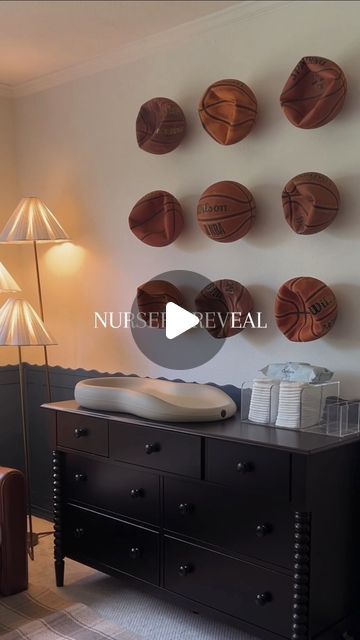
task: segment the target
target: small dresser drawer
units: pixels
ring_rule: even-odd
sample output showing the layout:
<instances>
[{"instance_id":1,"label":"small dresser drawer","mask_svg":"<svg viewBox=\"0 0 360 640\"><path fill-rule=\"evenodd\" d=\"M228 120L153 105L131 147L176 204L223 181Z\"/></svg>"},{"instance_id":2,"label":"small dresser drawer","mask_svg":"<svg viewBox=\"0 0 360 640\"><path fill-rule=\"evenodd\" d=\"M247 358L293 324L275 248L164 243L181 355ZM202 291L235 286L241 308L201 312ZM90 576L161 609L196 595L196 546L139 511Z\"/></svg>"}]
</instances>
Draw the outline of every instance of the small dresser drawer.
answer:
<instances>
[{"instance_id":1,"label":"small dresser drawer","mask_svg":"<svg viewBox=\"0 0 360 640\"><path fill-rule=\"evenodd\" d=\"M213 552L194 545L188 544L166 537L165 546L165 588L203 604L214 608L283 636L290 637L291 629L292 580L288 576Z\"/></svg>"},{"instance_id":2,"label":"small dresser drawer","mask_svg":"<svg viewBox=\"0 0 360 640\"><path fill-rule=\"evenodd\" d=\"M162 471L175 473L196 478L201 478L201 438L196 436L181 434L168 430L158 428L144 427L119 423L110 423L110 446L111 456L117 460L150 468Z\"/></svg>"},{"instance_id":3,"label":"small dresser drawer","mask_svg":"<svg viewBox=\"0 0 360 640\"><path fill-rule=\"evenodd\" d=\"M97 562L154 584L159 584L159 549L158 534L136 526L127 524L107 516L100 515L77 507L67 506L64 511L64 543L65 555L84 561Z\"/></svg>"},{"instance_id":4,"label":"small dresser drawer","mask_svg":"<svg viewBox=\"0 0 360 640\"><path fill-rule=\"evenodd\" d=\"M251 493L288 501L290 497L290 455L285 452L277 451L267 448L244 444L240 444L213 439L207 439L206 445L206 477L208 481L225 485L244 490L244 495Z\"/></svg>"},{"instance_id":5,"label":"small dresser drawer","mask_svg":"<svg viewBox=\"0 0 360 640\"><path fill-rule=\"evenodd\" d=\"M64 457L65 500L70 501L75 501L107 510L154 525L159 525L159 477L152 473L131 468L127 465L113 464L107 461L102 462L76 454L67 454Z\"/></svg>"},{"instance_id":6,"label":"small dresser drawer","mask_svg":"<svg viewBox=\"0 0 360 640\"><path fill-rule=\"evenodd\" d=\"M239 554L256 558L269 563L285 567L292 567L292 523L293 515L287 505L279 505L266 498L251 500L240 491L200 482L192 482L166 477L164 481L164 527L168 530L204 543L208 543Z\"/></svg>"},{"instance_id":7,"label":"small dresser drawer","mask_svg":"<svg viewBox=\"0 0 360 640\"><path fill-rule=\"evenodd\" d=\"M90 417L84 415L58 412L57 417L57 444L60 446L98 455L107 457L109 454L109 445L108 422L102 419Z\"/></svg>"}]
</instances>

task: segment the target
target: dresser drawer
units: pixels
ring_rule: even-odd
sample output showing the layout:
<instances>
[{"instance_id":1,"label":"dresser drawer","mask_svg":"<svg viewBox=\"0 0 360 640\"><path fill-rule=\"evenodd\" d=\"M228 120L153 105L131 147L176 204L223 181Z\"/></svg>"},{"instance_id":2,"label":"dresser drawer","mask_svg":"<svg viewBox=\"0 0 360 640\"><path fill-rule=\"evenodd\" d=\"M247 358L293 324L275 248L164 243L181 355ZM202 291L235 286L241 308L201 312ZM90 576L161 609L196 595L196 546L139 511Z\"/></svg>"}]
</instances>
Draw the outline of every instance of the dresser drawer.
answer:
<instances>
[{"instance_id":1,"label":"dresser drawer","mask_svg":"<svg viewBox=\"0 0 360 640\"><path fill-rule=\"evenodd\" d=\"M189 598L286 637L290 637L291 625L292 579L279 573L263 569L254 565L188 544L167 537L165 541L165 588Z\"/></svg>"},{"instance_id":2,"label":"dresser drawer","mask_svg":"<svg viewBox=\"0 0 360 640\"><path fill-rule=\"evenodd\" d=\"M290 500L290 454L261 447L244 444L240 444L213 439L208 439L206 445L206 479L212 482L221 484L244 490L244 495L251 493L283 500Z\"/></svg>"},{"instance_id":3,"label":"dresser drawer","mask_svg":"<svg viewBox=\"0 0 360 640\"><path fill-rule=\"evenodd\" d=\"M166 430L156 428L136 426L128 424L116 423L110 423L110 445L111 455L117 460L167 472L171 472L197 478L201 478L201 441L200 437L185 434L181 434Z\"/></svg>"},{"instance_id":4,"label":"dresser drawer","mask_svg":"<svg viewBox=\"0 0 360 640\"><path fill-rule=\"evenodd\" d=\"M137 470L125 465L118 465L91 459L77 454L64 454L64 461L65 500L70 501L76 501L110 511L151 524L159 525L159 477L152 473Z\"/></svg>"},{"instance_id":5,"label":"dresser drawer","mask_svg":"<svg viewBox=\"0 0 360 640\"><path fill-rule=\"evenodd\" d=\"M274 564L286 567L291 567L292 535L292 514L286 505L273 504L269 499L250 500L242 492L200 482L191 482L166 477L164 481L164 526L167 530L218 546L245 556L250 556Z\"/></svg>"},{"instance_id":6,"label":"dresser drawer","mask_svg":"<svg viewBox=\"0 0 360 640\"><path fill-rule=\"evenodd\" d=\"M108 422L105 420L77 414L63 413L57 413L57 444L60 446L103 456L108 456L109 452L109 445Z\"/></svg>"},{"instance_id":7,"label":"dresser drawer","mask_svg":"<svg viewBox=\"0 0 360 640\"><path fill-rule=\"evenodd\" d=\"M151 583L159 584L159 551L158 534L136 526L127 524L107 516L100 515L77 507L67 506L64 511L64 544L65 554L81 561L97 562L107 566L124 572Z\"/></svg>"}]
</instances>

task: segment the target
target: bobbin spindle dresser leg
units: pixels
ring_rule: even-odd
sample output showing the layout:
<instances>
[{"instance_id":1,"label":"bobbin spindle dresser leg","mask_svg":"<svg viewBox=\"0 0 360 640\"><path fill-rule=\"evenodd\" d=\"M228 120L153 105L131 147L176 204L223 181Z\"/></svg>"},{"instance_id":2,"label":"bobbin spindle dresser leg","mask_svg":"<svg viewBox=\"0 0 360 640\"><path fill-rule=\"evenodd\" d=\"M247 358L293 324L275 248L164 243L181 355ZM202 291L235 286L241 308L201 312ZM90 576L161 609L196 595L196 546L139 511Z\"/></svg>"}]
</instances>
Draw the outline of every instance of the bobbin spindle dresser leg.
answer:
<instances>
[{"instance_id":1,"label":"bobbin spindle dresser leg","mask_svg":"<svg viewBox=\"0 0 360 640\"><path fill-rule=\"evenodd\" d=\"M311 518L310 513L297 511L294 515L294 544L293 567L294 571L293 576L294 580L293 587L292 617L291 640L308 640L309 636L309 598L310 576Z\"/></svg>"},{"instance_id":2,"label":"bobbin spindle dresser leg","mask_svg":"<svg viewBox=\"0 0 360 640\"><path fill-rule=\"evenodd\" d=\"M54 529L54 560L56 584L57 587L62 587L64 584L64 563L63 542L62 519L62 508L61 465L61 453L57 451L53 451L53 507Z\"/></svg>"}]
</instances>

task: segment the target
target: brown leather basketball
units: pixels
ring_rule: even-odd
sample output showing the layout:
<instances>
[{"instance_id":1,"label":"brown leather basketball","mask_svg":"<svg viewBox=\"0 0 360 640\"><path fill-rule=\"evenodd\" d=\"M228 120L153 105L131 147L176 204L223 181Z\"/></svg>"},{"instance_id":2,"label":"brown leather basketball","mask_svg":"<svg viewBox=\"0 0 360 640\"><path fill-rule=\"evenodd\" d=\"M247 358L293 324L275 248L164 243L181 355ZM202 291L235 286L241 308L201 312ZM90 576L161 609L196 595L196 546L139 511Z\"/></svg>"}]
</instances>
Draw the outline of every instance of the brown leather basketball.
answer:
<instances>
[{"instance_id":1,"label":"brown leather basketball","mask_svg":"<svg viewBox=\"0 0 360 640\"><path fill-rule=\"evenodd\" d=\"M148 326L164 329L166 325L166 304L172 302L180 306L184 306L184 300L182 294L174 285L167 281L159 280L152 280L140 285L137 289L137 302L139 311Z\"/></svg>"},{"instance_id":2,"label":"brown leather basketball","mask_svg":"<svg viewBox=\"0 0 360 640\"><path fill-rule=\"evenodd\" d=\"M206 314L203 322L207 321L207 331L215 338L227 338L239 333L243 330L239 325L245 321L247 314L253 310L253 300L249 292L243 285L236 281L228 279L223 279L211 283L204 288L197 296L195 302L197 311Z\"/></svg>"},{"instance_id":3,"label":"brown leather basketball","mask_svg":"<svg viewBox=\"0 0 360 640\"><path fill-rule=\"evenodd\" d=\"M337 188L333 181L325 175L317 172L308 172L296 176L289 181L285 186L282 195L283 208L286 220L290 226L296 233L304 235L314 234L323 230L329 226L336 216L338 212L340 203L340 196Z\"/></svg>"},{"instance_id":4,"label":"brown leather basketball","mask_svg":"<svg viewBox=\"0 0 360 640\"><path fill-rule=\"evenodd\" d=\"M214 83L208 87L200 102L198 110L202 125L209 135L220 144L225 145L231 145L240 141L248 135L255 124L257 113L257 101L255 96L251 89L244 83L240 81L231 79L226 79Z\"/></svg>"},{"instance_id":5,"label":"brown leather basketball","mask_svg":"<svg viewBox=\"0 0 360 640\"><path fill-rule=\"evenodd\" d=\"M174 242L181 232L183 228L183 218L181 205L173 195L165 191L155 191L147 194L138 201L133 208L129 216L129 225L132 232L143 242L151 246L158 247L166 246Z\"/></svg>"},{"instance_id":6,"label":"brown leather basketball","mask_svg":"<svg viewBox=\"0 0 360 640\"><path fill-rule=\"evenodd\" d=\"M309 129L321 127L335 118L341 110L344 103L347 90L347 81L342 69L335 63L325 58L313 56L309 56L301 59L291 74L284 87L280 97L280 103L285 115L292 124L300 128Z\"/></svg>"},{"instance_id":7,"label":"brown leather basketball","mask_svg":"<svg viewBox=\"0 0 360 640\"><path fill-rule=\"evenodd\" d=\"M150 153L159 155L167 153L175 149L181 143L186 131L186 121L183 111L177 103L167 98L157 97L148 101L141 106L136 122L136 131L137 141L140 148Z\"/></svg>"},{"instance_id":8,"label":"brown leather basketball","mask_svg":"<svg viewBox=\"0 0 360 640\"><path fill-rule=\"evenodd\" d=\"M231 181L223 181L214 184L207 188L200 197L197 208L197 217L200 228L210 239L220 242L228 243L238 240L247 234L253 225L255 218L256 207L254 199L250 191L244 186L239 183Z\"/></svg>"},{"instance_id":9,"label":"brown leather basketball","mask_svg":"<svg viewBox=\"0 0 360 640\"><path fill-rule=\"evenodd\" d=\"M322 281L312 277L298 277L287 281L280 288L277 294L275 304L275 317L279 329L288 339L294 342L307 342L315 340L327 334L335 323L337 315L337 302L333 291Z\"/></svg>"}]
</instances>

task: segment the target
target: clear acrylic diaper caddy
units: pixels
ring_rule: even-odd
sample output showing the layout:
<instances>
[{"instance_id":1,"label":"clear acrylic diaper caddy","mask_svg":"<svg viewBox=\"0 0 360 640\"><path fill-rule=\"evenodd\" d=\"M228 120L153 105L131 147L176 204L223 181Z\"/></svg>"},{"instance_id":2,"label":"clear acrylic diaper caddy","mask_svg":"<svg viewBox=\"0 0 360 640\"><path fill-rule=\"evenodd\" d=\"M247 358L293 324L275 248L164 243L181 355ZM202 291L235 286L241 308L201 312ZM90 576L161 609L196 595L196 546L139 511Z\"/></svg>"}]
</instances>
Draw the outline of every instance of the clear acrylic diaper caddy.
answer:
<instances>
[{"instance_id":1,"label":"clear acrylic diaper caddy","mask_svg":"<svg viewBox=\"0 0 360 640\"><path fill-rule=\"evenodd\" d=\"M265 378L246 381L241 385L241 420L248 423L294 430L319 430L318 432L336 435L337 429L344 433L349 429L344 425L349 423L349 415L359 418L360 411L353 408L351 415L343 405L339 406L340 388L340 381L330 381L318 384L289 382L285 380L273 380Z\"/></svg>"}]
</instances>

